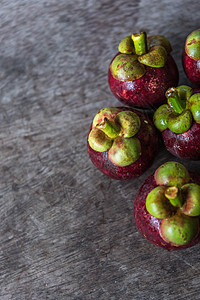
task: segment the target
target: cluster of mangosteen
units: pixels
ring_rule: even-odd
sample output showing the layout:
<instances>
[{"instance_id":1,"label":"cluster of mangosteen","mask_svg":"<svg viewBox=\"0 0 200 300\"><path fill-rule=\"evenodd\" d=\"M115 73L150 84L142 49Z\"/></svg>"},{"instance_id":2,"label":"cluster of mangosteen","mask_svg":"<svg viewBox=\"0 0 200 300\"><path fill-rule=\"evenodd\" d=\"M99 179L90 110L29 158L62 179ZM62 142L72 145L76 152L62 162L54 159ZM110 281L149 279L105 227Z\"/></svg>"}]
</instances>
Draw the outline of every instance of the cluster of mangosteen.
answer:
<instances>
[{"instance_id":1,"label":"cluster of mangosteen","mask_svg":"<svg viewBox=\"0 0 200 300\"><path fill-rule=\"evenodd\" d=\"M127 180L135 178L141 175L150 167L158 150L159 134L167 150L176 157L191 160L200 160L200 29L192 32L186 39L182 60L185 72L193 86L182 85L178 87L179 77L178 68L171 54L172 49L169 41L163 36L159 35L147 36L145 32L135 33L126 37L120 42L117 53L110 63L108 73L108 81L111 91L117 99L127 106L111 107L102 108L95 116L89 129L87 140L87 147L90 159L96 167L106 175L114 179ZM138 191L134 204L134 215L137 229L147 240L160 247L170 250L184 249L196 244L200 238L200 176L189 171L180 163L173 161L169 161L160 166L152 175L148 177ZM154 113L152 119L140 109L153 109Z\"/></svg>"}]
</instances>

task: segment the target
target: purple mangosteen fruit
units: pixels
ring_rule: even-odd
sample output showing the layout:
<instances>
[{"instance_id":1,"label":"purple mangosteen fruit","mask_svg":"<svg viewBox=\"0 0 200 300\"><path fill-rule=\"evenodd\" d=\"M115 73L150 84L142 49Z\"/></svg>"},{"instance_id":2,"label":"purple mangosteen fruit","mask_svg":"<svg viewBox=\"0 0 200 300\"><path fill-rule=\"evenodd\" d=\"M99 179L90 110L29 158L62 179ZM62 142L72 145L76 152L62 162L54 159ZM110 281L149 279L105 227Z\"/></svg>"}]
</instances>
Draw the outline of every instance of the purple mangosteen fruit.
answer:
<instances>
[{"instance_id":1,"label":"purple mangosteen fruit","mask_svg":"<svg viewBox=\"0 0 200 300\"><path fill-rule=\"evenodd\" d=\"M200 160L200 89L195 89L195 90L190 87L185 85L180 86L175 88L169 88L166 92L167 103L160 106L155 112L153 118L154 124L160 131L162 135L163 141L168 151L172 154L177 157L186 159L191 160Z\"/></svg>"},{"instance_id":2,"label":"purple mangosteen fruit","mask_svg":"<svg viewBox=\"0 0 200 300\"><path fill-rule=\"evenodd\" d=\"M196 87L200 87L200 29L198 29L189 34L186 40L182 58L183 65L186 75L192 84Z\"/></svg>"},{"instance_id":3,"label":"purple mangosteen fruit","mask_svg":"<svg viewBox=\"0 0 200 300\"><path fill-rule=\"evenodd\" d=\"M165 92L169 87L178 85L179 75L177 66L171 55L172 48L169 42L164 36L158 35L149 36L148 39L145 32L141 32L140 34L135 33L130 36L125 37L119 44L119 51L111 61L108 72L108 82L111 90L115 97L123 103L130 106L142 108L151 108L157 107L163 103L165 99Z\"/></svg>"},{"instance_id":4,"label":"purple mangosteen fruit","mask_svg":"<svg viewBox=\"0 0 200 300\"><path fill-rule=\"evenodd\" d=\"M199 241L200 235L200 176L190 172L181 164L176 162L171 161L164 164L159 167L154 174L148 177L140 188L136 196L134 203L134 215L137 228L140 233L148 240L152 243L169 251L188 248L194 245Z\"/></svg>"},{"instance_id":5,"label":"purple mangosteen fruit","mask_svg":"<svg viewBox=\"0 0 200 300\"><path fill-rule=\"evenodd\" d=\"M95 116L88 132L87 147L90 159L98 169L111 178L121 180L128 180L140 176L152 163L158 148L158 138L156 130L153 124L149 118L141 112L129 107L107 107L100 110Z\"/></svg>"}]
</instances>

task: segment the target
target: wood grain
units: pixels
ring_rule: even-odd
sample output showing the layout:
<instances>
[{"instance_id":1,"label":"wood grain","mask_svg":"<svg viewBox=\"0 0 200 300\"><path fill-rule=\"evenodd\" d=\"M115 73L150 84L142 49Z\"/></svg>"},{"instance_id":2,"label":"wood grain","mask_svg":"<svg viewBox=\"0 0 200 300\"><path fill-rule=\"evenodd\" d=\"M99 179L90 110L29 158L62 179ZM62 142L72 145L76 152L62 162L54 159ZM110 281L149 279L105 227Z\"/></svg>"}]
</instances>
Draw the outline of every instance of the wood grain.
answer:
<instances>
[{"instance_id":1,"label":"wood grain","mask_svg":"<svg viewBox=\"0 0 200 300\"><path fill-rule=\"evenodd\" d=\"M169 0L160 1L85 0L79 1L61 0L37 1L6 1L2 0L0 12L0 164L1 169L0 192L0 300L47 299L107 299L111 300L120 299L199 299L200 261L200 245L180 252L170 253L151 245L137 232L132 212L134 198L143 180L157 168L161 163L174 158L161 146L152 167L138 179L125 182L111 180L97 170L89 160L86 148L86 138L90 123L95 113L104 106L116 106L120 104L110 92L107 82L107 70L109 62L116 52L119 40L130 33L145 30L150 34L162 34L169 38L174 49L173 54L180 69L180 84L189 84L184 74L181 64L181 53L185 38L191 31L199 26L197 14L199 7L198 3L184 0L173 1ZM200 174L200 162L183 162L191 170Z\"/></svg>"}]
</instances>

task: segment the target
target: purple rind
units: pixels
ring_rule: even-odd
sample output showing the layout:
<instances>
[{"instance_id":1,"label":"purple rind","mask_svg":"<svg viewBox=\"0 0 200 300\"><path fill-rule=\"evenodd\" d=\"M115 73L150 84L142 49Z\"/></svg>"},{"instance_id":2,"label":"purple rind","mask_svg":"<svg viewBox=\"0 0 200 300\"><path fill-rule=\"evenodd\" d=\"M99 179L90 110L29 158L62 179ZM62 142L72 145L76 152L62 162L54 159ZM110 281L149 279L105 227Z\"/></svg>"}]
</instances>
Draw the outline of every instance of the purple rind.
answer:
<instances>
[{"instance_id":1,"label":"purple rind","mask_svg":"<svg viewBox=\"0 0 200 300\"><path fill-rule=\"evenodd\" d=\"M114 179L121 180L129 180L137 177L143 174L152 164L156 154L158 150L158 137L157 132L153 124L149 118L145 115L137 110L129 107L120 107L121 111L129 110L134 112L140 117L141 123L141 127L138 133L134 136L140 140L141 146L141 155L138 160L130 165L122 167L114 165L108 158L108 151L102 152L98 152L94 150L90 147L89 143L87 141L87 148L89 156L94 165L102 172L106 175ZM89 134L92 128L92 123L88 133ZM144 122L145 119L148 123L148 124Z\"/></svg>"},{"instance_id":2,"label":"purple rind","mask_svg":"<svg viewBox=\"0 0 200 300\"><path fill-rule=\"evenodd\" d=\"M136 196L134 203L134 215L136 226L140 234L144 236L147 240L157 246L165 249L169 251L179 250L188 248L198 243L200 239L200 233L189 243L185 245L179 246L174 246L164 241L160 235L159 231L161 220L150 215L146 209L146 198L150 191L154 189L157 185L153 175L150 175L144 182L140 188ZM191 182L195 183L200 185L200 175L190 172L189 173L191 178Z\"/></svg>"}]
</instances>

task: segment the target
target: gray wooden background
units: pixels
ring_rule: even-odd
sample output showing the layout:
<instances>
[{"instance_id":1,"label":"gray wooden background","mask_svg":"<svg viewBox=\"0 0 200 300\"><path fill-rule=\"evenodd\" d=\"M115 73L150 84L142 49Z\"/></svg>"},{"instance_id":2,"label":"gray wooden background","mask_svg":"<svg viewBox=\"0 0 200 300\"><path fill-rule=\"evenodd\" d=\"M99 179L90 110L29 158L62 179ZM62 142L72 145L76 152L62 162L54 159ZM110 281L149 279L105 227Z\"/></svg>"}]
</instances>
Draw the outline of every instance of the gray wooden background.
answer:
<instances>
[{"instance_id":1,"label":"gray wooden background","mask_svg":"<svg viewBox=\"0 0 200 300\"><path fill-rule=\"evenodd\" d=\"M133 206L134 198L141 184L160 164L168 160L176 160L161 146L158 154L152 167L138 179L125 182L116 181L108 178L97 170L89 160L86 148L86 136L91 121L97 111L106 106L116 106L120 104L110 92L107 82L107 73L109 62L117 51L118 43L124 36L144 30L149 34L163 34L170 40L174 49L173 56L176 60L180 71L180 84L188 84L181 65L181 54L186 36L193 30L199 27L199 1L176 0L142 0L138 1L116 0L60 0L8 1L2 0L0 6L0 196L0 299L28 300L33 299L83 300L94 299L108 300L151 299L199 299L200 287L200 244L184 251L168 252L149 243L137 232L133 216ZM200 174L200 162L183 162L186 166Z\"/></svg>"}]
</instances>

